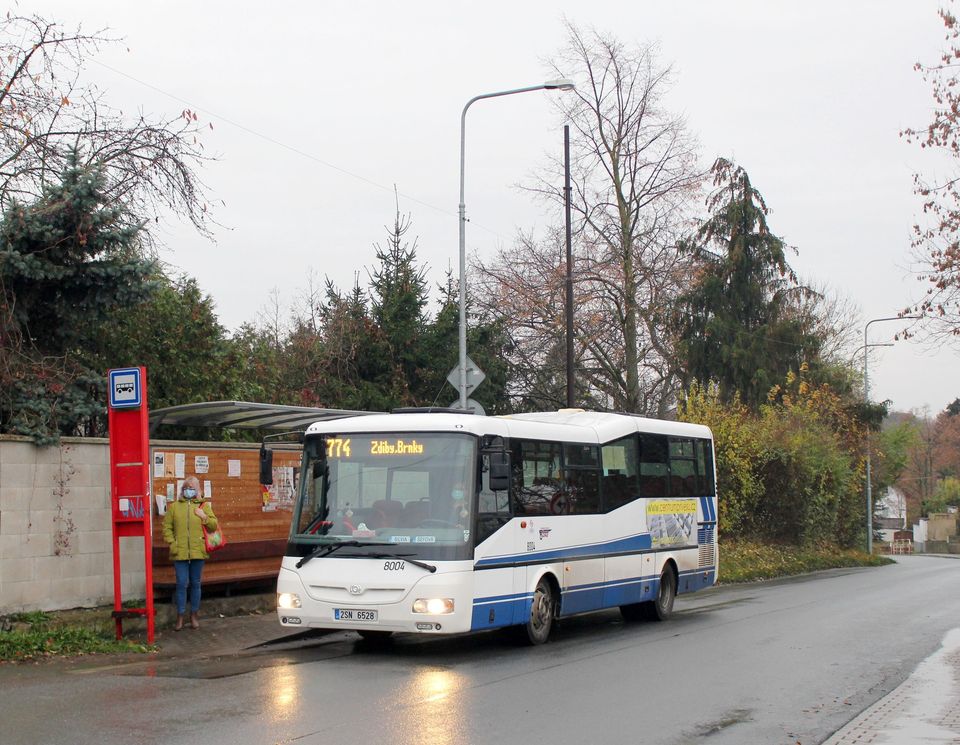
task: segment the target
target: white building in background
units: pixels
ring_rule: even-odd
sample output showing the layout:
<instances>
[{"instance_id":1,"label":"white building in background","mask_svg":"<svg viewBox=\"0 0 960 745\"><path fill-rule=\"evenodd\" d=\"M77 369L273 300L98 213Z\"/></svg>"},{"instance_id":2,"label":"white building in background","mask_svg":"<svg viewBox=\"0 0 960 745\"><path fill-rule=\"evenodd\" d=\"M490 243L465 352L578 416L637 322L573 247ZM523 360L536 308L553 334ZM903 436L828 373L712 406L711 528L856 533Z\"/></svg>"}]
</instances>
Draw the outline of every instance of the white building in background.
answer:
<instances>
[{"instance_id":1,"label":"white building in background","mask_svg":"<svg viewBox=\"0 0 960 745\"><path fill-rule=\"evenodd\" d=\"M882 536L881 540L889 543L893 541L895 531L907 529L907 512L906 497L904 493L895 487L888 487L876 504L875 519L875 525L878 533Z\"/></svg>"},{"instance_id":2,"label":"white building in background","mask_svg":"<svg viewBox=\"0 0 960 745\"><path fill-rule=\"evenodd\" d=\"M913 538L916 552L924 552L927 539L927 532L928 522L927 518L920 518L918 523L913 525Z\"/></svg>"}]
</instances>

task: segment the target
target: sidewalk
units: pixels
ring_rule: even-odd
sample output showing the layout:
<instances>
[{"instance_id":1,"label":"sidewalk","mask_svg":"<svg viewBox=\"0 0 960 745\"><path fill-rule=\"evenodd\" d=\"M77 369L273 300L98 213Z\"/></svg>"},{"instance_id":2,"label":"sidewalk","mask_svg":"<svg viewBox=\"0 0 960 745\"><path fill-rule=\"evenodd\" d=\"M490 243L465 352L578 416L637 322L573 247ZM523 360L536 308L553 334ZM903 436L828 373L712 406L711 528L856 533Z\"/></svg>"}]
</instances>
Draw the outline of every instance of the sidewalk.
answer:
<instances>
[{"instance_id":1,"label":"sidewalk","mask_svg":"<svg viewBox=\"0 0 960 745\"><path fill-rule=\"evenodd\" d=\"M158 659L191 658L233 656L255 647L270 643L280 643L303 634L302 630L281 627L275 612L265 612L234 616L205 615L201 609L200 628L195 630L186 625L181 631L175 633L171 623L155 628L155 643L159 649Z\"/></svg>"},{"instance_id":2,"label":"sidewalk","mask_svg":"<svg viewBox=\"0 0 960 745\"><path fill-rule=\"evenodd\" d=\"M201 605L199 629L191 629L188 621L179 633L173 629L175 614L169 603L158 604L157 609L154 642L159 650L157 659L193 658L234 656L246 650L270 643L280 643L303 634L303 630L281 627L276 614L274 593L204 598ZM145 625L142 621L124 621L124 633L126 637L146 640Z\"/></svg>"},{"instance_id":3,"label":"sidewalk","mask_svg":"<svg viewBox=\"0 0 960 745\"><path fill-rule=\"evenodd\" d=\"M19 685L19 681L42 682L45 676L116 674L114 675L212 679L247 673L266 667L322 658L329 655L331 647L323 637L335 632L281 627L274 607L264 609L262 603L275 604L275 593L269 593L254 603L254 596L227 598L205 598L201 605L199 629L191 629L188 624L179 632L173 630L175 615L168 603L158 604L153 650L145 653L127 652L55 657L36 660L34 664L0 664L0 688ZM146 625L142 618L124 620L124 639L146 645ZM109 608L97 608L74 613L91 623L112 628ZM73 619L73 625L83 624L79 619Z\"/></svg>"},{"instance_id":4,"label":"sidewalk","mask_svg":"<svg viewBox=\"0 0 960 745\"><path fill-rule=\"evenodd\" d=\"M823 745L931 745L935 743L960 743L960 627L947 633L940 649L921 663L906 681L866 710L826 741Z\"/></svg>"}]
</instances>

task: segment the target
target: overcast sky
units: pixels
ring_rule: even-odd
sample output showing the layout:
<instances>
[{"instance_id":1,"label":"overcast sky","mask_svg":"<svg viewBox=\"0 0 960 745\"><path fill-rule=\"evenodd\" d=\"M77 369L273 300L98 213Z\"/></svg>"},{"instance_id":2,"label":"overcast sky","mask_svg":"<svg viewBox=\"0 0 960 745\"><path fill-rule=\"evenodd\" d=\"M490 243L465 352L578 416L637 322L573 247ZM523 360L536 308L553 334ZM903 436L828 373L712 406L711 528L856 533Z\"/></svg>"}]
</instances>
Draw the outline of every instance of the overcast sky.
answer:
<instances>
[{"instance_id":1,"label":"overcast sky","mask_svg":"<svg viewBox=\"0 0 960 745\"><path fill-rule=\"evenodd\" d=\"M696 2L433 2L303 3L190 2L140 3L115 0L51 0L18 7L91 31L108 26L124 43L104 48L86 72L105 92L107 101L129 113L175 114L188 105L213 126L203 143L218 159L201 173L219 204L213 244L177 223L165 227L163 260L198 279L228 330L255 319L275 288L287 304L303 293L310 271L348 289L359 270L362 285L395 212L393 185L400 191L400 211L411 214L420 257L437 283L449 265L456 270L460 111L473 95L536 84L551 76L546 62L564 42L563 19L613 32L626 43L659 42L661 59L677 72L667 104L683 115L698 138L704 167L720 154L743 165L771 208L770 227L800 252L790 262L804 281L830 285L853 300L865 320L894 315L925 289L910 273L909 241L918 203L911 190L914 170L935 167L897 136L902 127L927 125L932 104L929 88L912 68L916 60L934 61L944 40L935 0L774 2L763 0ZM562 122L549 104L549 93L538 92L479 102L467 116L467 249L484 257L512 241L518 229L536 231L563 218L515 187L562 148ZM895 408L938 411L959 395L957 351L901 342L894 347L871 350L871 397L892 400ZM890 342L900 323L871 325L870 343Z\"/></svg>"}]
</instances>

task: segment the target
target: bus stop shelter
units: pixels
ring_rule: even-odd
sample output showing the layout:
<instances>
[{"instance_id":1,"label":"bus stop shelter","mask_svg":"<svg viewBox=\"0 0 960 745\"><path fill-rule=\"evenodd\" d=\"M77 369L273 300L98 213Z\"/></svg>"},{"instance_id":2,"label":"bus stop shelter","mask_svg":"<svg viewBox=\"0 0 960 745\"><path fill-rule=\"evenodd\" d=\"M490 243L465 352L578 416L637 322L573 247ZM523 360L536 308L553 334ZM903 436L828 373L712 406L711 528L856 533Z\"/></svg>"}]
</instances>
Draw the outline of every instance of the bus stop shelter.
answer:
<instances>
[{"instance_id":1,"label":"bus stop shelter","mask_svg":"<svg viewBox=\"0 0 960 745\"><path fill-rule=\"evenodd\" d=\"M293 496L299 479L300 445L293 441L273 446L275 454L272 485L261 485L259 477L259 443L230 441L163 439L163 432L171 427L219 430L253 430L261 435L302 432L314 422L369 414L373 412L269 404L239 401L216 401L181 405L151 411L149 415L150 436L153 578L155 588L172 589L175 580L168 547L162 537L162 522L167 504L174 500L185 477L196 475L223 528L227 544L211 556L204 571L204 584L228 588L274 582L284 553L292 515Z\"/></svg>"}]
</instances>

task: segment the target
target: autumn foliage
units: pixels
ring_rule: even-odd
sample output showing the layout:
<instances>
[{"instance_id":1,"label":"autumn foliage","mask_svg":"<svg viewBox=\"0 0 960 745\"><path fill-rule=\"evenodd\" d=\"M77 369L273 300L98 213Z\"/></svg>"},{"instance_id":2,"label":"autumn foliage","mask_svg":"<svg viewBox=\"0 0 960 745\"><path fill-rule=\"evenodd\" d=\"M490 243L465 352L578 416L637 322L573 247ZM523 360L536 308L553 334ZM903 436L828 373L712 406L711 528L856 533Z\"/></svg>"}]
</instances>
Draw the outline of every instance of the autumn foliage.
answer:
<instances>
[{"instance_id":1,"label":"autumn foliage","mask_svg":"<svg viewBox=\"0 0 960 745\"><path fill-rule=\"evenodd\" d=\"M864 468L863 449L865 430L843 399L826 384L814 385L806 380L807 369L802 366L799 374L789 373L784 383L771 389L767 403L754 413L736 399L724 404L716 383L704 387L694 383L683 398L678 409L679 419L709 425L715 436L720 532L727 537L806 545L826 542L851 547L863 538L864 510L862 501Z\"/></svg>"}]
</instances>

